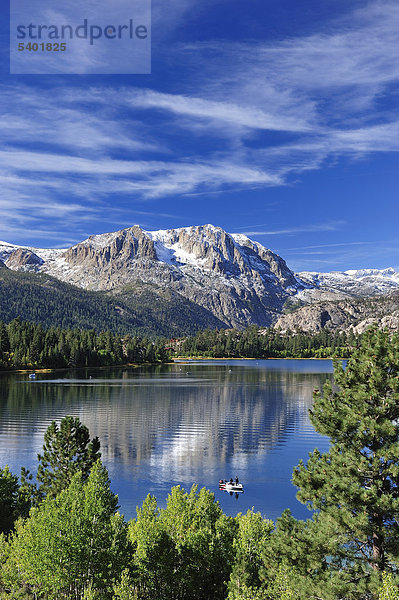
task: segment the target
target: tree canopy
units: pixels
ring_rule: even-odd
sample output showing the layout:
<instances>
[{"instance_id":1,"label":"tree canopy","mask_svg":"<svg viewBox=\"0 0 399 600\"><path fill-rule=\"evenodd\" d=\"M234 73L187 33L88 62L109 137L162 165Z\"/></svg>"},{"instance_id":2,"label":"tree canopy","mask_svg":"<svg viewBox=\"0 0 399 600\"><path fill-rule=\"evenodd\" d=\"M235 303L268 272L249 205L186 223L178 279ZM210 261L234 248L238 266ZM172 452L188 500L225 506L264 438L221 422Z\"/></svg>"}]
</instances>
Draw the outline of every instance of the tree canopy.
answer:
<instances>
[{"instance_id":1,"label":"tree canopy","mask_svg":"<svg viewBox=\"0 0 399 600\"><path fill-rule=\"evenodd\" d=\"M233 557L234 521L223 513L213 494L204 488L199 491L196 485L188 492L176 485L168 496L166 509L158 508L156 499L149 495L143 504L142 508L137 510L137 519L131 522L129 528L129 536L133 546L133 561L134 587L140 599L185 600L203 600L216 599L224 597Z\"/></svg>"},{"instance_id":2,"label":"tree canopy","mask_svg":"<svg viewBox=\"0 0 399 600\"><path fill-rule=\"evenodd\" d=\"M14 523L17 518L28 514L30 506L29 497L21 490L17 476L11 473L7 465L2 470L0 467L0 533L9 533L13 528Z\"/></svg>"},{"instance_id":3,"label":"tree canopy","mask_svg":"<svg viewBox=\"0 0 399 600\"><path fill-rule=\"evenodd\" d=\"M122 517L116 512L118 504L117 497L111 492L107 471L98 460L85 482L81 472L76 473L72 478L71 483L55 497L49 496L37 507L31 509L29 519L20 522L10 544L10 552L8 557L6 582L14 586L29 585L34 592L44 596L49 600L69 599L73 600L81 598L87 588L100 591L102 599L111 598L110 585L118 580L127 560L127 548L126 525Z\"/></svg>"}]
</instances>

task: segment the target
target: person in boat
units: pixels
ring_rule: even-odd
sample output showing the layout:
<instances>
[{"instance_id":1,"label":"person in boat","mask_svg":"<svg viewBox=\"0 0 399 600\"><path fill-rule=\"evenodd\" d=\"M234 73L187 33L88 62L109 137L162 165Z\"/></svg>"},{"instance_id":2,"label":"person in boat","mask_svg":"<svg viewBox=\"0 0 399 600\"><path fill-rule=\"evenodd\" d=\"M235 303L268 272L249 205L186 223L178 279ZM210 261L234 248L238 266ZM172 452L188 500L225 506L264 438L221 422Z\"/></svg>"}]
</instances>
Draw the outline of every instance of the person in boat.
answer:
<instances>
[{"instance_id":1,"label":"person in boat","mask_svg":"<svg viewBox=\"0 0 399 600\"><path fill-rule=\"evenodd\" d=\"M231 477L229 483L231 485L233 485L233 480Z\"/></svg>"},{"instance_id":2,"label":"person in boat","mask_svg":"<svg viewBox=\"0 0 399 600\"><path fill-rule=\"evenodd\" d=\"M235 481L235 485L238 485L239 481L239 479L237 475L236 474Z\"/></svg>"}]
</instances>

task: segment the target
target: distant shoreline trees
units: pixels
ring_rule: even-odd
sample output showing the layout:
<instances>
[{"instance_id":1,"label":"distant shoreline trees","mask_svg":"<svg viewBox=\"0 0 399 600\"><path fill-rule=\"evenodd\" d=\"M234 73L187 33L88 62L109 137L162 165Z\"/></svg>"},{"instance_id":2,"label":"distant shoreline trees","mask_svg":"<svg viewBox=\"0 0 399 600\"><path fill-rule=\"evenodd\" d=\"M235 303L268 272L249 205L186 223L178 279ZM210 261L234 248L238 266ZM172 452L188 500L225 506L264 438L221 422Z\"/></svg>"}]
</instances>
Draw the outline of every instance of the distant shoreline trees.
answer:
<instances>
[{"instance_id":1,"label":"distant shoreline trees","mask_svg":"<svg viewBox=\"0 0 399 600\"><path fill-rule=\"evenodd\" d=\"M168 358L168 354L165 348L166 340L159 339L155 341L130 335L121 336L107 331L98 333L93 330L54 328L44 329L42 325L23 321L18 318L6 325L0 321L0 369L75 368L84 367L113 366L129 363L135 364L165 362Z\"/></svg>"},{"instance_id":2,"label":"distant shoreline trees","mask_svg":"<svg viewBox=\"0 0 399 600\"><path fill-rule=\"evenodd\" d=\"M195 335L180 339L172 340L171 345L177 355L182 356L205 356L214 358L330 358L334 356L341 357L349 357L359 340L353 332L332 332L324 331L313 334L307 334L296 332L288 332L283 334L277 330L267 329L251 326L244 330L208 329L199 332Z\"/></svg>"}]
</instances>

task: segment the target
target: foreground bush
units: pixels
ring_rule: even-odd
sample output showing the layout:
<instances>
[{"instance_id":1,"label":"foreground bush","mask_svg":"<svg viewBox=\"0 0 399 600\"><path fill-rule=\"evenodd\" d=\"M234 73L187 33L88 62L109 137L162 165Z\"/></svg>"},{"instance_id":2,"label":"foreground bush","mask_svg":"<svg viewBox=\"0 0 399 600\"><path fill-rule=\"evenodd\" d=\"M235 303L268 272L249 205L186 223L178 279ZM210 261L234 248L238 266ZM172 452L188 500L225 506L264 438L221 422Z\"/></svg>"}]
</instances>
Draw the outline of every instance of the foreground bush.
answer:
<instances>
[{"instance_id":1,"label":"foreground bush","mask_svg":"<svg viewBox=\"0 0 399 600\"><path fill-rule=\"evenodd\" d=\"M9 540L9 555L6 559L4 581L11 589L19 589L26 585L33 592L50 600L70 599L79 600L83 595L86 588L99 591L103 599L110 598L113 582L117 581L127 560L127 527L122 517L117 512L117 497L110 491L107 470L98 462L93 468L87 482L83 482L81 472L73 477L71 484L56 497L48 497L36 508L31 509L29 519L17 523L16 531Z\"/></svg>"}]
</instances>

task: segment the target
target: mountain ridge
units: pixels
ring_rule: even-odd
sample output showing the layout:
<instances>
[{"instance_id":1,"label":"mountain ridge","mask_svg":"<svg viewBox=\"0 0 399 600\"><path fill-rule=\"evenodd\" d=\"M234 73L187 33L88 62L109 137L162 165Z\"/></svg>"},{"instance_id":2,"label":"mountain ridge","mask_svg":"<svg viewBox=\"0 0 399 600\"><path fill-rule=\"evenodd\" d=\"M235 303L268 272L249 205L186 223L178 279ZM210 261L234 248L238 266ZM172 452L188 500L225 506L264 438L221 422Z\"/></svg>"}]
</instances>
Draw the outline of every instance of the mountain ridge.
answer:
<instances>
[{"instance_id":1,"label":"mountain ridge","mask_svg":"<svg viewBox=\"0 0 399 600\"><path fill-rule=\"evenodd\" d=\"M366 299L389 294L399 289L399 275L393 268L351 270L326 273L310 272L294 273L282 257L243 234L230 234L219 227L209 224L172 229L149 231L135 225L113 232L93 235L66 249L37 248L0 242L0 260L8 270L29 273L45 273L61 281L89 291L117 295L123 291L125 300L131 289L131 300L140 288L157 298L161 290L171 293L176 305L189 303L188 315L195 319L196 309L205 311L200 320L212 322L228 327L243 328L252 324L269 327L277 323L289 306L291 311L305 305L362 298ZM154 317L156 307L151 307Z\"/></svg>"}]
</instances>

